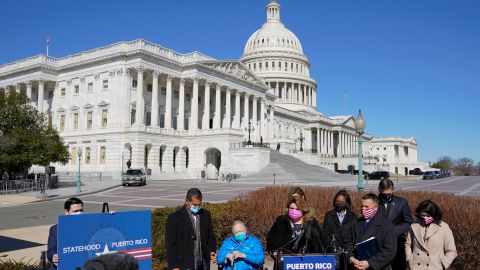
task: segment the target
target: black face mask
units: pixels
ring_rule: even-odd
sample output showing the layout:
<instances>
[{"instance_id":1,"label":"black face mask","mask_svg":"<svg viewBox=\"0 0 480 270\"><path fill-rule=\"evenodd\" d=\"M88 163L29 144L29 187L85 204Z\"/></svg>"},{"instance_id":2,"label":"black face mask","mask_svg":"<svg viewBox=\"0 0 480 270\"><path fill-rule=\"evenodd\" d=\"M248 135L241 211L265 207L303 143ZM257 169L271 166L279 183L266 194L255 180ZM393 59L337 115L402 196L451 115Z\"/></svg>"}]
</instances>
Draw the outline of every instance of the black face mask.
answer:
<instances>
[{"instance_id":1,"label":"black face mask","mask_svg":"<svg viewBox=\"0 0 480 270\"><path fill-rule=\"evenodd\" d=\"M344 203L334 203L334 210L337 212L341 212L349 207L348 206L348 205Z\"/></svg>"},{"instance_id":2,"label":"black face mask","mask_svg":"<svg viewBox=\"0 0 480 270\"><path fill-rule=\"evenodd\" d=\"M381 193L379 196L379 200L383 203L390 203L393 199L393 194L385 194Z\"/></svg>"}]
</instances>

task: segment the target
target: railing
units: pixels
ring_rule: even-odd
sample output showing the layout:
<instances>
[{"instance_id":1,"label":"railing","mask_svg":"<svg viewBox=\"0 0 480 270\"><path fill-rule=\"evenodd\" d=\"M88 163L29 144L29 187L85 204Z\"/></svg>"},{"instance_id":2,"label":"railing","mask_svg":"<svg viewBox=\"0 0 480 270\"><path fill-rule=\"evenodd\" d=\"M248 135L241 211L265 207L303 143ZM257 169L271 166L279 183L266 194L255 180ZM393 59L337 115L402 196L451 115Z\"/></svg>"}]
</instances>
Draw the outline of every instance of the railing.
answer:
<instances>
[{"instance_id":1,"label":"railing","mask_svg":"<svg viewBox=\"0 0 480 270\"><path fill-rule=\"evenodd\" d=\"M232 143L230 144L230 148L234 149L237 148L249 148L247 147L256 148L265 148L269 149L270 147L270 143L264 143L252 142L250 143L246 142L242 142L240 143Z\"/></svg>"},{"instance_id":2,"label":"railing","mask_svg":"<svg viewBox=\"0 0 480 270\"><path fill-rule=\"evenodd\" d=\"M38 174L41 176L34 179L10 180L4 180L0 181L0 194L6 194L26 192L32 191L45 190L57 188L58 184L58 176L53 174L50 180L43 174Z\"/></svg>"},{"instance_id":3,"label":"railing","mask_svg":"<svg viewBox=\"0 0 480 270\"><path fill-rule=\"evenodd\" d=\"M81 172L80 175L81 181L105 181L110 180L112 179L112 175L107 173L97 172ZM59 172L58 174L59 178L62 182L75 181L77 181L77 177L78 173L76 172Z\"/></svg>"}]
</instances>

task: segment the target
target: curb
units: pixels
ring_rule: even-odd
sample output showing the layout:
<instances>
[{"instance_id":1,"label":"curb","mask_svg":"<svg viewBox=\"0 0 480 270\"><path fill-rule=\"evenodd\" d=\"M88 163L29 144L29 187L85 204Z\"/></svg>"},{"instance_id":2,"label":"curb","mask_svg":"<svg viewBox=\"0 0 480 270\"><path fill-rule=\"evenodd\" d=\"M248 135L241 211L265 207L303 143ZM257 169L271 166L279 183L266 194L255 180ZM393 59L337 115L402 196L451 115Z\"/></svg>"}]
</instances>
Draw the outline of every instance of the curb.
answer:
<instances>
[{"instance_id":1,"label":"curb","mask_svg":"<svg viewBox=\"0 0 480 270\"><path fill-rule=\"evenodd\" d=\"M53 200L69 198L74 197L79 197L93 194L105 191L118 187L122 186L122 184L117 184L115 185L109 186L101 189L85 192L78 193L74 193L69 195L66 195L51 197L43 199L40 199L30 203L43 202L49 201Z\"/></svg>"}]
</instances>

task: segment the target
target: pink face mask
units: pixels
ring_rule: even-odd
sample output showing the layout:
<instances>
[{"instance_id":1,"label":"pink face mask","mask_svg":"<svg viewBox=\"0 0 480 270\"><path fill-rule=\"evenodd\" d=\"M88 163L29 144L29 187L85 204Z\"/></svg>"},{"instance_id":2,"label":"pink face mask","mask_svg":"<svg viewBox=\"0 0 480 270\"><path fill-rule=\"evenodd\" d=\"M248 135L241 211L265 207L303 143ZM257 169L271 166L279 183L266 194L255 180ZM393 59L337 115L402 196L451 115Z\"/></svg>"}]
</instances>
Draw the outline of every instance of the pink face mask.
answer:
<instances>
[{"instance_id":1,"label":"pink face mask","mask_svg":"<svg viewBox=\"0 0 480 270\"><path fill-rule=\"evenodd\" d=\"M376 213L376 209L372 208L362 208L362 210L361 210L363 215L367 220L372 218L375 214Z\"/></svg>"},{"instance_id":2,"label":"pink face mask","mask_svg":"<svg viewBox=\"0 0 480 270\"><path fill-rule=\"evenodd\" d=\"M296 220L302 217L302 211L295 209L289 209L288 212L289 217L293 220Z\"/></svg>"},{"instance_id":3,"label":"pink face mask","mask_svg":"<svg viewBox=\"0 0 480 270\"><path fill-rule=\"evenodd\" d=\"M426 226L427 225L428 225L432 223L433 221L433 217L428 216L424 216L423 218Z\"/></svg>"}]
</instances>

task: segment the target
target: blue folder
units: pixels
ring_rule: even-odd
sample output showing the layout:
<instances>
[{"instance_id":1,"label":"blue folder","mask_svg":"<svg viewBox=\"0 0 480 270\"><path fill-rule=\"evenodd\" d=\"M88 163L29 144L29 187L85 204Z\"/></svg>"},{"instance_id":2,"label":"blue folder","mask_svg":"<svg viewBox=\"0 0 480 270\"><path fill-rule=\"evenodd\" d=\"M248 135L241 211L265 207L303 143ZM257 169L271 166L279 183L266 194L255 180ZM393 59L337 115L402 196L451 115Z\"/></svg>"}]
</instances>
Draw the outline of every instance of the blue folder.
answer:
<instances>
[{"instance_id":1,"label":"blue folder","mask_svg":"<svg viewBox=\"0 0 480 270\"><path fill-rule=\"evenodd\" d=\"M367 260L376 255L378 252L380 248L378 241L374 236L370 238L354 245L354 247L357 255L357 259L362 260Z\"/></svg>"}]
</instances>

